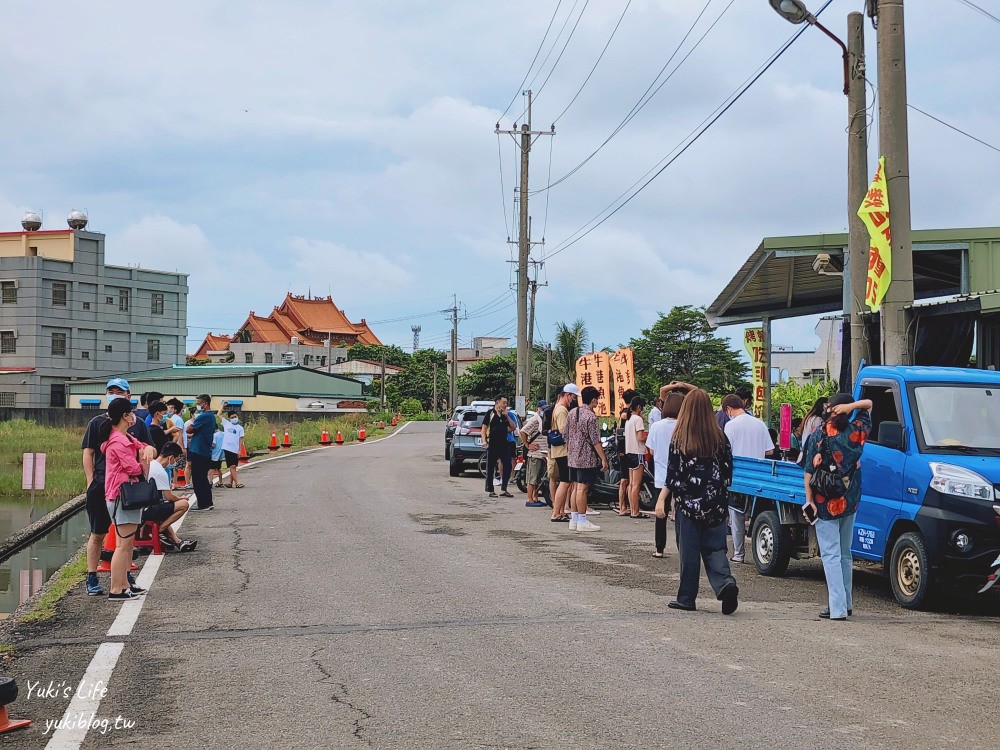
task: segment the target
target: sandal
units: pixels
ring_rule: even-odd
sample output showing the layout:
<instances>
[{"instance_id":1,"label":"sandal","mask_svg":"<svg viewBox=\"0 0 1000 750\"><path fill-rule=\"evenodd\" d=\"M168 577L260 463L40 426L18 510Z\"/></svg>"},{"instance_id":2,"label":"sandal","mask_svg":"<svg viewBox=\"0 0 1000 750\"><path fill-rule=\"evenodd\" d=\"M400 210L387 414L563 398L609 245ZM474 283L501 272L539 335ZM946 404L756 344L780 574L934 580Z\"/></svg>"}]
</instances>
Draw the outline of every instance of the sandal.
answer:
<instances>
[{"instance_id":1,"label":"sandal","mask_svg":"<svg viewBox=\"0 0 1000 750\"><path fill-rule=\"evenodd\" d=\"M233 488L234 486L235 485L231 482L224 484L223 486L227 488Z\"/></svg>"},{"instance_id":2,"label":"sandal","mask_svg":"<svg viewBox=\"0 0 1000 750\"><path fill-rule=\"evenodd\" d=\"M648 514L640 512L638 515L633 515L629 514L629 517L633 519L647 519L650 517Z\"/></svg>"},{"instance_id":3,"label":"sandal","mask_svg":"<svg viewBox=\"0 0 1000 750\"><path fill-rule=\"evenodd\" d=\"M623 511L616 509L614 511L617 516L621 517L630 515L629 511Z\"/></svg>"},{"instance_id":4,"label":"sandal","mask_svg":"<svg viewBox=\"0 0 1000 750\"><path fill-rule=\"evenodd\" d=\"M246 486L245 485L241 483L237 483L234 485L229 485L236 488L243 488Z\"/></svg>"}]
</instances>

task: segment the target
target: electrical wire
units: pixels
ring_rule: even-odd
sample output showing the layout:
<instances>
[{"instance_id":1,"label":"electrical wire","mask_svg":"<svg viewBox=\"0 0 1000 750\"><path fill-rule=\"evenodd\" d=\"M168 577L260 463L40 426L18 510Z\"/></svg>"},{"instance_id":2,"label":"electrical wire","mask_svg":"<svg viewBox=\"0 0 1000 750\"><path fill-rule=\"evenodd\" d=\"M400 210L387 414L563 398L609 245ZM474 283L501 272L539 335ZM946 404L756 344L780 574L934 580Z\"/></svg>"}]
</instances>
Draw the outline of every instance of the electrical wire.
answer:
<instances>
[{"instance_id":1,"label":"electrical wire","mask_svg":"<svg viewBox=\"0 0 1000 750\"><path fill-rule=\"evenodd\" d=\"M515 93L500 117L501 120L507 113L516 100L519 93L523 91L525 82L526 82L543 47L562 3L562 0L558 0L545 32L531 63Z\"/></svg>"},{"instance_id":2,"label":"electrical wire","mask_svg":"<svg viewBox=\"0 0 1000 750\"><path fill-rule=\"evenodd\" d=\"M551 193L547 191L546 195L544 215L542 234L542 259L544 262L544 245L547 228L547 224L549 211L549 201ZM551 175L553 159L553 147L554 137L550 137L548 140L550 145L550 156L548 166L548 170L547 183L551 181Z\"/></svg>"},{"instance_id":3,"label":"electrical wire","mask_svg":"<svg viewBox=\"0 0 1000 750\"><path fill-rule=\"evenodd\" d=\"M580 0L575 0L571 8L558 33L554 39L551 47L543 60L539 65L534 75L528 84L527 89L531 89L554 50L574 13ZM523 118L524 111L521 116L515 119Z\"/></svg>"},{"instance_id":4,"label":"electrical wire","mask_svg":"<svg viewBox=\"0 0 1000 750\"><path fill-rule=\"evenodd\" d=\"M1000 19L983 8L969 0L956 0L960 3L973 10L978 12L988 18L999 24L1000 24Z\"/></svg>"},{"instance_id":5,"label":"electrical wire","mask_svg":"<svg viewBox=\"0 0 1000 750\"><path fill-rule=\"evenodd\" d=\"M507 221L506 194L504 182L504 173L502 159L502 146L500 133L497 134L498 148L498 153L499 171L502 202L503 217L506 229L508 242L511 237L511 229Z\"/></svg>"},{"instance_id":6,"label":"electrical wire","mask_svg":"<svg viewBox=\"0 0 1000 750\"><path fill-rule=\"evenodd\" d=\"M620 16L600 54L584 80L570 101L562 111L552 122L553 126L570 109L586 86L599 65L617 32L633 0L628 0Z\"/></svg>"},{"instance_id":7,"label":"electrical wire","mask_svg":"<svg viewBox=\"0 0 1000 750\"><path fill-rule=\"evenodd\" d=\"M908 108L912 109L921 114L959 133L964 136L985 146L995 151L1000 152L1000 147L995 146L977 137L972 135L949 123L913 105L908 103Z\"/></svg>"},{"instance_id":8,"label":"electrical wire","mask_svg":"<svg viewBox=\"0 0 1000 750\"><path fill-rule=\"evenodd\" d=\"M677 72L733 5L736 0L730 0L730 2L663 81L657 84L661 77L681 50L701 19L707 11L713 0L707 0L701 11L695 19L666 62L643 93L624 118L597 148L568 172L554 182L550 182L544 187L530 192L534 194L551 189L568 179L581 169L627 126Z\"/></svg>"},{"instance_id":9,"label":"electrical wire","mask_svg":"<svg viewBox=\"0 0 1000 750\"><path fill-rule=\"evenodd\" d=\"M567 48L570 41L573 37L583 15L588 7L590 0L585 0L584 4L556 60L542 83L534 94L535 100L541 94L561 60ZM521 115L521 119L528 110L526 109Z\"/></svg>"},{"instance_id":10,"label":"electrical wire","mask_svg":"<svg viewBox=\"0 0 1000 750\"><path fill-rule=\"evenodd\" d=\"M806 24L789 39L743 84L676 147L599 213L556 247L554 251L547 255L548 260L571 247L613 216L641 192L667 169L682 155L735 104L794 43L810 27ZM828 0L814 15L819 16L834 0ZM641 183L639 189L633 189Z\"/></svg>"}]
</instances>

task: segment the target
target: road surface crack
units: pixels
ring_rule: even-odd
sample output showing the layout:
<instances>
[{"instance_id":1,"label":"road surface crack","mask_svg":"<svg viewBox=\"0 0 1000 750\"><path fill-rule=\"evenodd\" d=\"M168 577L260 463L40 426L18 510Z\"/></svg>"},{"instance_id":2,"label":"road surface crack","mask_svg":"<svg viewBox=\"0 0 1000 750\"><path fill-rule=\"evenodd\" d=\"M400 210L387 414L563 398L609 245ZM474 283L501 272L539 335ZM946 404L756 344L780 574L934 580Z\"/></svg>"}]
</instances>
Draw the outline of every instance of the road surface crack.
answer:
<instances>
[{"instance_id":1,"label":"road surface crack","mask_svg":"<svg viewBox=\"0 0 1000 750\"><path fill-rule=\"evenodd\" d=\"M362 735L366 727L365 723L373 717L366 710L354 704L350 696L346 683L337 681L336 677L325 668L318 658L319 654L327 649L323 647L314 650L310 655L310 661L323 676L317 682L333 688L330 697L333 702L347 708L356 716L352 725L352 736L370 746L370 741Z\"/></svg>"},{"instance_id":2,"label":"road surface crack","mask_svg":"<svg viewBox=\"0 0 1000 750\"><path fill-rule=\"evenodd\" d=\"M244 599L241 595L245 594L249 586L251 578L249 572L243 568L243 555L246 550L242 549L242 545L243 539L240 527L235 521L228 525L233 529L234 535L234 540L231 548L233 553L233 564L234 570L243 576L243 580L236 592L237 605L232 611L237 614L242 614L241 610L243 606Z\"/></svg>"}]
</instances>

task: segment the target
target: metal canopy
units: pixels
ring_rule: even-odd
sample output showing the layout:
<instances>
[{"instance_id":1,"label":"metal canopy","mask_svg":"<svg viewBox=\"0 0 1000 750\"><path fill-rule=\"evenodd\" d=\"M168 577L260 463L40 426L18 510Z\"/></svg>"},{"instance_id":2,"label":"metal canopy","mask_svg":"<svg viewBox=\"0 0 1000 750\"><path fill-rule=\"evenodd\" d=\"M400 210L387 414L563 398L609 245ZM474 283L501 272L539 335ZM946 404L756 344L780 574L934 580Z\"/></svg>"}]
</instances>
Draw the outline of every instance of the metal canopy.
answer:
<instances>
[{"instance_id":1,"label":"metal canopy","mask_svg":"<svg viewBox=\"0 0 1000 750\"><path fill-rule=\"evenodd\" d=\"M834 312L843 310L843 277L839 275L823 275L813 269L814 259L822 253L830 256L830 271L842 269L848 238L846 233L765 238L705 312L711 326L752 323L766 318L775 319ZM924 299L968 292L968 249L971 241L1000 239L1000 228L974 228L970 229L913 230L915 298Z\"/></svg>"}]
</instances>

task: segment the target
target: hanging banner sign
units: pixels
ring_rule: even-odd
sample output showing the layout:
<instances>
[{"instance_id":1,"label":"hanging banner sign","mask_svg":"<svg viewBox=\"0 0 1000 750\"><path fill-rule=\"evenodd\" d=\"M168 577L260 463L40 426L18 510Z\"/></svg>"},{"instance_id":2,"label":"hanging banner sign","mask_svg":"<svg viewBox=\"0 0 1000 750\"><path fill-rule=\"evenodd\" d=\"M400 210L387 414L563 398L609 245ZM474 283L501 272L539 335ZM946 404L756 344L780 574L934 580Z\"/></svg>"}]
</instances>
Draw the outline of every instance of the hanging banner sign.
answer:
<instances>
[{"instance_id":1,"label":"hanging banner sign","mask_svg":"<svg viewBox=\"0 0 1000 750\"><path fill-rule=\"evenodd\" d=\"M581 356L576 362L576 383L581 392L585 387L590 386L597 388L599 393L599 401L594 413L603 417L612 416L611 401L613 392L611 379L609 375L609 355L603 351Z\"/></svg>"},{"instance_id":2,"label":"hanging banner sign","mask_svg":"<svg viewBox=\"0 0 1000 750\"><path fill-rule=\"evenodd\" d=\"M879 164L869 189L858 211L858 215L867 227L870 237L869 262L865 302L873 313L878 310L892 280L890 214L888 192L884 174L885 156L879 158Z\"/></svg>"},{"instance_id":3,"label":"hanging banner sign","mask_svg":"<svg viewBox=\"0 0 1000 750\"><path fill-rule=\"evenodd\" d=\"M746 328L744 334L744 346L749 356L752 370L754 399L753 404L753 412L759 418L764 419L765 391L768 374L768 367L764 337L764 328Z\"/></svg>"},{"instance_id":4,"label":"hanging banner sign","mask_svg":"<svg viewBox=\"0 0 1000 750\"><path fill-rule=\"evenodd\" d=\"M632 348L622 348L609 357L614 381L615 409L616 416L629 406L624 397L624 392L628 390L634 390L636 386L634 368L634 354Z\"/></svg>"}]
</instances>

